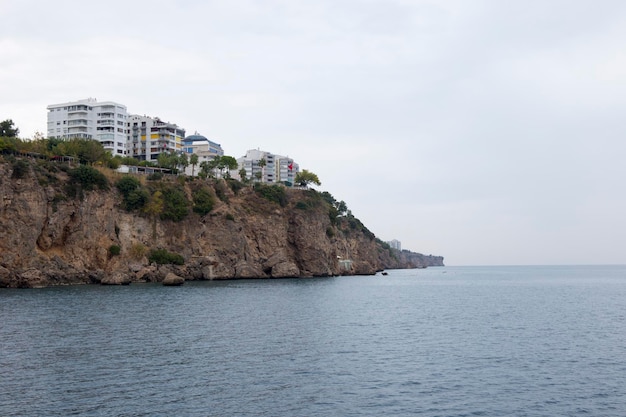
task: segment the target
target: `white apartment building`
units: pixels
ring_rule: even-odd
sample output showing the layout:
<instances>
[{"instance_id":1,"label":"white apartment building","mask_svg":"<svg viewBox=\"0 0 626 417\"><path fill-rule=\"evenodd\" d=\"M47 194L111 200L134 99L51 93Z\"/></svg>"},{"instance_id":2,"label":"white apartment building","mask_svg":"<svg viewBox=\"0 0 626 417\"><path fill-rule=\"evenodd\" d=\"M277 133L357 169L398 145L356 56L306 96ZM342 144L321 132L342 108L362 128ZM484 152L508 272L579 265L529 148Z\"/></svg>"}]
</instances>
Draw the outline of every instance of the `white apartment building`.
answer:
<instances>
[{"instance_id":1,"label":"white apartment building","mask_svg":"<svg viewBox=\"0 0 626 417\"><path fill-rule=\"evenodd\" d=\"M392 240L387 242L386 243L392 248L401 251L401 242L395 239Z\"/></svg>"},{"instance_id":2,"label":"white apartment building","mask_svg":"<svg viewBox=\"0 0 626 417\"><path fill-rule=\"evenodd\" d=\"M223 156L224 152L220 144L212 141L201 135L196 132L194 135L186 136L183 140L183 150L189 158L193 154L198 155L198 165L194 167L190 166L186 167L185 173L188 175L197 175L199 171L199 167L200 163L209 161L218 156Z\"/></svg>"},{"instance_id":3,"label":"white apartment building","mask_svg":"<svg viewBox=\"0 0 626 417\"><path fill-rule=\"evenodd\" d=\"M170 122L164 122L157 117L153 118L148 116L130 115L127 120L129 156L136 158L142 161L145 160L153 162L157 160L159 154L165 152L183 152L183 140L185 136L185 130Z\"/></svg>"},{"instance_id":4,"label":"white apartment building","mask_svg":"<svg viewBox=\"0 0 626 417\"><path fill-rule=\"evenodd\" d=\"M127 156L127 111L126 106L112 101L98 102L94 97L82 100L58 104L47 105L47 137L52 138L74 139L74 138L98 140L106 150L110 151L112 155Z\"/></svg>"},{"instance_id":5,"label":"white apartment building","mask_svg":"<svg viewBox=\"0 0 626 417\"><path fill-rule=\"evenodd\" d=\"M246 173L246 178L255 181L259 181L265 183L283 183L290 186L294 184L294 180L296 175L299 170L299 166L289 157L274 154L264 151L258 150L248 150L245 156L237 159L238 165L238 171L243 168ZM230 174L236 178L241 179L239 172ZM265 166L259 165L261 160L265 160Z\"/></svg>"}]
</instances>

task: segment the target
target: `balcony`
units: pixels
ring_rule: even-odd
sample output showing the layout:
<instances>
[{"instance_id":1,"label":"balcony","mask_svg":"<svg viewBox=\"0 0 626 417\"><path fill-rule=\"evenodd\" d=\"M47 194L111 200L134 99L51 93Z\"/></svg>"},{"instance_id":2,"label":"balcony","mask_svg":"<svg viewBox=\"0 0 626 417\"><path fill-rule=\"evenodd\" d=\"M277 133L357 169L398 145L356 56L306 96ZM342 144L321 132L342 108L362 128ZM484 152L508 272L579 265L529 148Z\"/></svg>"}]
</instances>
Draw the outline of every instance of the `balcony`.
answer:
<instances>
[{"instance_id":1,"label":"balcony","mask_svg":"<svg viewBox=\"0 0 626 417\"><path fill-rule=\"evenodd\" d=\"M67 126L86 126L88 125L88 121L85 119L76 119L74 120L69 120L67 124L69 125Z\"/></svg>"},{"instance_id":2,"label":"balcony","mask_svg":"<svg viewBox=\"0 0 626 417\"><path fill-rule=\"evenodd\" d=\"M68 110L68 115L79 114L86 114L89 112L85 109L78 109L76 110Z\"/></svg>"},{"instance_id":3,"label":"balcony","mask_svg":"<svg viewBox=\"0 0 626 417\"><path fill-rule=\"evenodd\" d=\"M86 114L87 116L87 112L76 112L72 114L68 114L68 120L86 120L85 117Z\"/></svg>"}]
</instances>

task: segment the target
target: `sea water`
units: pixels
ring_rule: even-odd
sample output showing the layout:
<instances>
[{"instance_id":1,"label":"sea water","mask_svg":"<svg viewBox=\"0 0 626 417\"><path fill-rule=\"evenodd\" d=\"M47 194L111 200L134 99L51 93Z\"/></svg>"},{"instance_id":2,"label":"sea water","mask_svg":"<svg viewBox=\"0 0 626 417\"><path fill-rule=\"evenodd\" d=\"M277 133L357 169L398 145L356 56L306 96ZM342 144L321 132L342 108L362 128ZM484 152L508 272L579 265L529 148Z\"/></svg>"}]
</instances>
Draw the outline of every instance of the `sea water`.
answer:
<instances>
[{"instance_id":1,"label":"sea water","mask_svg":"<svg viewBox=\"0 0 626 417\"><path fill-rule=\"evenodd\" d=\"M540 416L626 416L626 266L580 267L444 267L421 270L391 270L388 275L302 279L189 282L180 288L141 283L121 287L77 286L29 290L0 290L0 416Z\"/></svg>"}]
</instances>

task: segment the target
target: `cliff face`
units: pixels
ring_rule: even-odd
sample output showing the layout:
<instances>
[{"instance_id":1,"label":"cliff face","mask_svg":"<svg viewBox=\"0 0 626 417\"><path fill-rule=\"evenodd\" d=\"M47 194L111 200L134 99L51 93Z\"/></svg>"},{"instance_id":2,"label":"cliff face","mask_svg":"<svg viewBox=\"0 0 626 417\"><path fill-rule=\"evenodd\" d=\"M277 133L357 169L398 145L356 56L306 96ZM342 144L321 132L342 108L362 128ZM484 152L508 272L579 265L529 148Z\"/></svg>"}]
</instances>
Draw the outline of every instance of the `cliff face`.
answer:
<instances>
[{"instance_id":1,"label":"cliff face","mask_svg":"<svg viewBox=\"0 0 626 417\"><path fill-rule=\"evenodd\" d=\"M199 279L266 278L324 276L347 274L371 274L386 268L426 267L443 264L443 258L389 250L355 219L329 215L329 205L314 191L287 189L284 205L269 201L249 187L242 188L236 193L222 183L220 200L215 194L215 184L201 183L213 192L214 208L205 216L191 212L181 221L162 220L138 211L128 212L122 206L122 196L112 184L108 190L82 191L79 197L70 197L67 192L68 170L44 167L42 162L29 161L27 169L16 178L14 165L0 161L0 287L34 287L86 283L125 283L139 281L162 281L169 272L189 280ZM147 260L152 249L163 249L182 256L184 265L158 265ZM191 200L195 182L174 183ZM111 247L119 247L119 254L113 251Z\"/></svg>"}]
</instances>

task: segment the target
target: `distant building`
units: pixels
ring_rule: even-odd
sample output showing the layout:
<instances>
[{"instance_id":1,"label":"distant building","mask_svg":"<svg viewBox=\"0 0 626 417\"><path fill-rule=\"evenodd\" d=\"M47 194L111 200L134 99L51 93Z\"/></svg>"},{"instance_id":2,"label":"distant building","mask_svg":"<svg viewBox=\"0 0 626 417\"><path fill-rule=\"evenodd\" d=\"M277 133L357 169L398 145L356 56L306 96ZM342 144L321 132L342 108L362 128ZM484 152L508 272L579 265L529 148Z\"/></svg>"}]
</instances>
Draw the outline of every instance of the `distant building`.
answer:
<instances>
[{"instance_id":1,"label":"distant building","mask_svg":"<svg viewBox=\"0 0 626 417\"><path fill-rule=\"evenodd\" d=\"M291 158L284 156L278 155L256 149L258 150L247 150L246 155L236 160L238 163L238 171L230 174L235 178L241 179L239 172L242 168L245 170L246 178L255 181L266 183L282 183L292 187L296 175L299 171L299 165ZM260 164L261 160L265 160L265 165Z\"/></svg>"},{"instance_id":2,"label":"distant building","mask_svg":"<svg viewBox=\"0 0 626 417\"><path fill-rule=\"evenodd\" d=\"M183 150L188 156L188 157L194 154L198 155L198 166L192 167L191 165L186 168L186 175L197 175L199 171L199 164L213 159L217 156L223 156L224 152L220 144L212 141L201 135L196 132L194 135L187 136L183 140Z\"/></svg>"},{"instance_id":3,"label":"distant building","mask_svg":"<svg viewBox=\"0 0 626 417\"><path fill-rule=\"evenodd\" d=\"M157 160L159 154L166 152L183 152L183 140L185 136L185 130L173 123L163 121L157 117L153 118L148 116L130 115L127 122L128 129L129 155L142 161L149 161L153 162Z\"/></svg>"},{"instance_id":4,"label":"distant building","mask_svg":"<svg viewBox=\"0 0 626 417\"><path fill-rule=\"evenodd\" d=\"M123 156L128 154L127 143L127 108L123 105L112 101L100 102L93 98L47 106L47 137L52 138L75 139L91 139L99 141L111 154Z\"/></svg>"},{"instance_id":5,"label":"distant building","mask_svg":"<svg viewBox=\"0 0 626 417\"><path fill-rule=\"evenodd\" d=\"M401 246L401 242L395 239L387 242L386 242L391 248L396 249L400 251L402 250Z\"/></svg>"},{"instance_id":6,"label":"distant building","mask_svg":"<svg viewBox=\"0 0 626 417\"><path fill-rule=\"evenodd\" d=\"M183 144L184 152L189 153L187 154L202 152L206 151L209 154L215 156L223 156L224 152L221 145L208 139L204 136L197 133L197 132L193 135L187 136L183 139Z\"/></svg>"}]
</instances>

